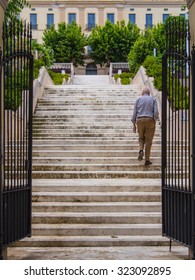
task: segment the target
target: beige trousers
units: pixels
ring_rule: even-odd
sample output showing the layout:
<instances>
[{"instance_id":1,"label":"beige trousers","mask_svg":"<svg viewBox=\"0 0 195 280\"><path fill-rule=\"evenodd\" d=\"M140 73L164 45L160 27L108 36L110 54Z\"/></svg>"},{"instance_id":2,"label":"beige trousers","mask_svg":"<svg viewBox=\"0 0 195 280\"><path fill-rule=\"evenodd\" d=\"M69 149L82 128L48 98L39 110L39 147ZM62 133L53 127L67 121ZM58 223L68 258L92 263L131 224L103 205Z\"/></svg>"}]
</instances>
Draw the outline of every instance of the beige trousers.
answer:
<instances>
[{"instance_id":1,"label":"beige trousers","mask_svg":"<svg viewBox=\"0 0 195 280\"><path fill-rule=\"evenodd\" d=\"M153 139L155 131L156 123L156 122L154 119L145 117L143 118L137 119L137 121L136 121L139 137L139 146L140 150L144 150L145 147L145 160L148 161L150 160L150 153Z\"/></svg>"}]
</instances>

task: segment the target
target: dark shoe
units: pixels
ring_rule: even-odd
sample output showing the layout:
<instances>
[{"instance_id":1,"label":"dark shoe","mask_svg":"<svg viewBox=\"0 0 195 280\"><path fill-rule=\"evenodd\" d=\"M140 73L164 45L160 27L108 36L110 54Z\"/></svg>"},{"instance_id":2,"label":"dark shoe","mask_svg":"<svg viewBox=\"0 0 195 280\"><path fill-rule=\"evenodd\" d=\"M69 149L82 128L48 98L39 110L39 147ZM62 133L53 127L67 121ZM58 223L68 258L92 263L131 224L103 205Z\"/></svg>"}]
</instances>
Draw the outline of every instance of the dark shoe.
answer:
<instances>
[{"instance_id":1,"label":"dark shoe","mask_svg":"<svg viewBox=\"0 0 195 280\"><path fill-rule=\"evenodd\" d=\"M150 161L146 161L145 164L145 166L148 166L152 164L152 162Z\"/></svg>"},{"instance_id":2,"label":"dark shoe","mask_svg":"<svg viewBox=\"0 0 195 280\"><path fill-rule=\"evenodd\" d=\"M140 150L139 153L138 160L141 161L143 160L143 156L144 156L143 150Z\"/></svg>"}]
</instances>

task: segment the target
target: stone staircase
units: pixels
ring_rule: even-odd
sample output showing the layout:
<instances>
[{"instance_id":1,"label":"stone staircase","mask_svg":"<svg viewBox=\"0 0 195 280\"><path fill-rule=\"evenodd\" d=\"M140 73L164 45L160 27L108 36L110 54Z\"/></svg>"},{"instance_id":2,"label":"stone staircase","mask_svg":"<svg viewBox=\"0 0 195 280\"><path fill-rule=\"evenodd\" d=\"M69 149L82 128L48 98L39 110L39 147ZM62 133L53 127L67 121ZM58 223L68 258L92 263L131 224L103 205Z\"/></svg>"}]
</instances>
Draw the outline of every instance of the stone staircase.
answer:
<instances>
[{"instance_id":1,"label":"stone staircase","mask_svg":"<svg viewBox=\"0 0 195 280\"><path fill-rule=\"evenodd\" d=\"M147 167L137 160L138 152L138 137L132 131L131 117L134 103L140 91L139 86L86 86L73 85L71 86L51 86L46 88L43 97L38 103L34 117L33 136L33 162L32 225L32 237L23 239L17 242L12 246L29 247L96 247L119 246L161 246L169 244L169 240L161 235L161 157L160 138L161 130L158 124L152 148L152 166Z\"/></svg>"}]
</instances>

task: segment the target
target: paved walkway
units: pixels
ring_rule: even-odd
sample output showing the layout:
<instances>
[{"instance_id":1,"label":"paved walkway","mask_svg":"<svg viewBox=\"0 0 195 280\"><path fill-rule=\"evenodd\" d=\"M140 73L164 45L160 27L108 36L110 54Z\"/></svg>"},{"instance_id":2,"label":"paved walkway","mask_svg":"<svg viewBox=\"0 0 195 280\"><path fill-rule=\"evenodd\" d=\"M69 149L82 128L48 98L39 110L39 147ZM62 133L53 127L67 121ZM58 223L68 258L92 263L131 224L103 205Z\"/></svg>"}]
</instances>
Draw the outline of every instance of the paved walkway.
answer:
<instances>
[{"instance_id":1,"label":"paved walkway","mask_svg":"<svg viewBox=\"0 0 195 280\"><path fill-rule=\"evenodd\" d=\"M93 248L89 247L77 248L79 247L71 248L48 248L18 248L8 248L8 260L151 260L185 260L189 259L189 255L188 248L181 246L174 246L171 252L169 251L169 247L160 246L158 247L149 247L151 246L143 247L139 247L134 247L95 247Z\"/></svg>"},{"instance_id":2,"label":"paved walkway","mask_svg":"<svg viewBox=\"0 0 195 280\"><path fill-rule=\"evenodd\" d=\"M74 78L73 84L76 85L94 85L92 86L96 85L100 86L101 85L106 85L104 86L110 85L109 79L109 75L75 75Z\"/></svg>"}]
</instances>

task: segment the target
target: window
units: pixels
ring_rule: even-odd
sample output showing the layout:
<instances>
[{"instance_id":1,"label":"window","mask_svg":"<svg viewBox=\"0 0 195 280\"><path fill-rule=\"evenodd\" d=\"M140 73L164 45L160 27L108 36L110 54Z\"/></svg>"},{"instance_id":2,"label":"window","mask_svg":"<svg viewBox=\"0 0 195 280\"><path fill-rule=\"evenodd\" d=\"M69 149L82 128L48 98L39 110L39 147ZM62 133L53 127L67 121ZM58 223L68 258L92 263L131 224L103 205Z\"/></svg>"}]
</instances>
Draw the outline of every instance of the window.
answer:
<instances>
[{"instance_id":1,"label":"window","mask_svg":"<svg viewBox=\"0 0 195 280\"><path fill-rule=\"evenodd\" d=\"M130 8L130 11L134 11L134 8Z\"/></svg>"},{"instance_id":2,"label":"window","mask_svg":"<svg viewBox=\"0 0 195 280\"><path fill-rule=\"evenodd\" d=\"M164 8L164 11L168 11L168 8Z\"/></svg>"},{"instance_id":3,"label":"window","mask_svg":"<svg viewBox=\"0 0 195 280\"><path fill-rule=\"evenodd\" d=\"M147 11L151 11L151 8L147 8Z\"/></svg>"},{"instance_id":4,"label":"window","mask_svg":"<svg viewBox=\"0 0 195 280\"><path fill-rule=\"evenodd\" d=\"M37 29L37 14L30 14L30 21L32 28L33 29Z\"/></svg>"},{"instance_id":5,"label":"window","mask_svg":"<svg viewBox=\"0 0 195 280\"><path fill-rule=\"evenodd\" d=\"M132 22L130 23L135 24L136 22L136 15L134 14L129 14L129 22Z\"/></svg>"},{"instance_id":6,"label":"window","mask_svg":"<svg viewBox=\"0 0 195 280\"><path fill-rule=\"evenodd\" d=\"M146 14L146 29L148 27L152 28L153 26L153 15L151 14Z\"/></svg>"},{"instance_id":7,"label":"window","mask_svg":"<svg viewBox=\"0 0 195 280\"><path fill-rule=\"evenodd\" d=\"M87 48L87 52L89 55L92 51L92 49L90 45L88 45Z\"/></svg>"},{"instance_id":8,"label":"window","mask_svg":"<svg viewBox=\"0 0 195 280\"><path fill-rule=\"evenodd\" d=\"M76 14L74 13L69 13L68 16L68 22L70 25L73 21L76 22Z\"/></svg>"},{"instance_id":9,"label":"window","mask_svg":"<svg viewBox=\"0 0 195 280\"><path fill-rule=\"evenodd\" d=\"M107 15L107 19L112 23L114 24L114 14L112 13L108 13Z\"/></svg>"},{"instance_id":10,"label":"window","mask_svg":"<svg viewBox=\"0 0 195 280\"><path fill-rule=\"evenodd\" d=\"M91 13L89 14L88 15L88 24L87 29L90 30L94 27L95 27L95 14L93 13L94 14Z\"/></svg>"},{"instance_id":11,"label":"window","mask_svg":"<svg viewBox=\"0 0 195 280\"><path fill-rule=\"evenodd\" d=\"M163 14L162 17L162 21L164 24L166 20L169 16L169 14Z\"/></svg>"},{"instance_id":12,"label":"window","mask_svg":"<svg viewBox=\"0 0 195 280\"><path fill-rule=\"evenodd\" d=\"M53 25L54 27L54 14L47 14L47 28L49 28Z\"/></svg>"}]
</instances>

